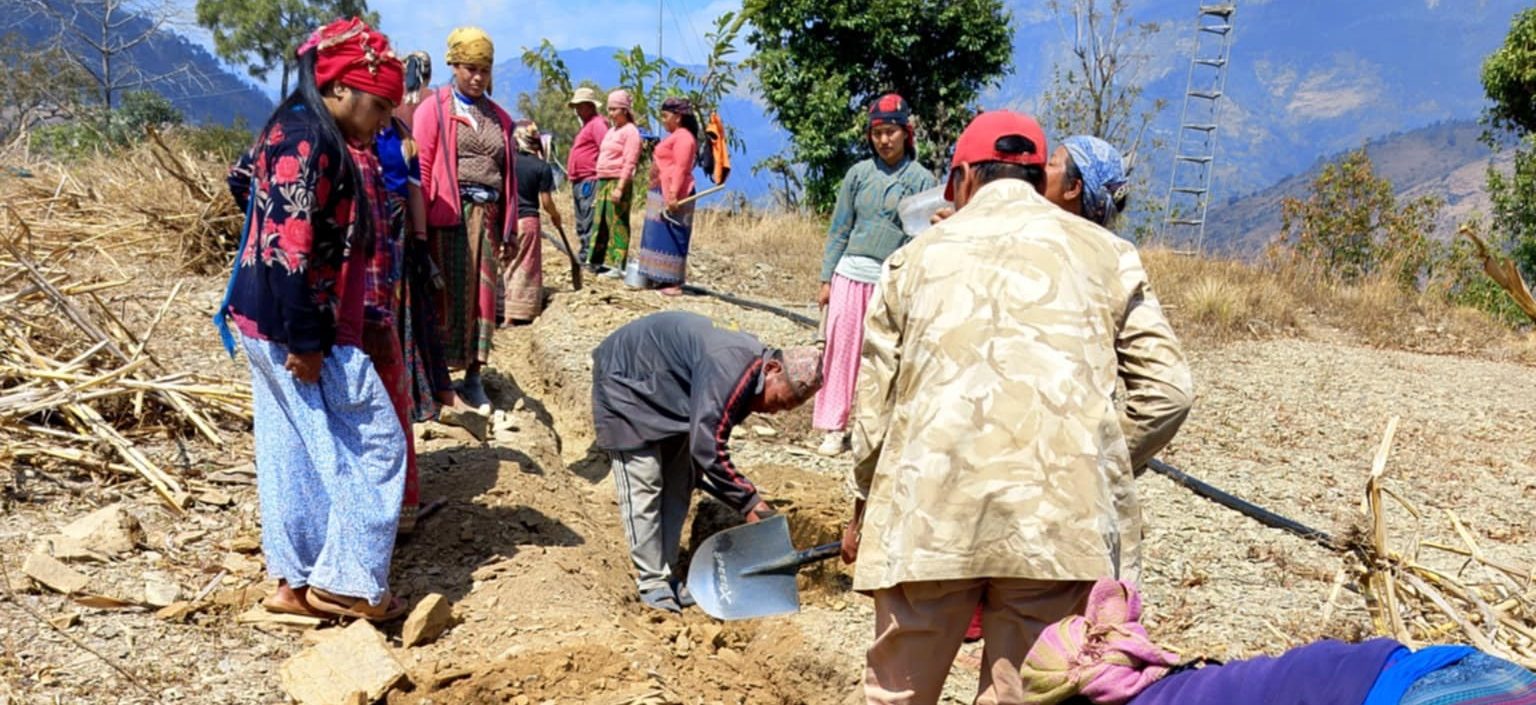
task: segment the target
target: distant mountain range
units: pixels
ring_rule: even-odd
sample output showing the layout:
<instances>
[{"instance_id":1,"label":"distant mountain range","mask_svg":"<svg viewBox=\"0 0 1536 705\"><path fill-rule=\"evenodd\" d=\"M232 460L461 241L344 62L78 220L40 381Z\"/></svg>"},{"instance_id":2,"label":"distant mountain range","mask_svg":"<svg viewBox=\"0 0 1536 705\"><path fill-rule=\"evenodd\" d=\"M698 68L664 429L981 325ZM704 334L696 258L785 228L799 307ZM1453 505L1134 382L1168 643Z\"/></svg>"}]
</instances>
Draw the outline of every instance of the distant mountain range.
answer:
<instances>
[{"instance_id":1,"label":"distant mountain range","mask_svg":"<svg viewBox=\"0 0 1536 705\"><path fill-rule=\"evenodd\" d=\"M1487 170L1495 154L1479 139L1483 129L1474 121L1453 121L1379 138L1364 146L1378 176L1391 180L1401 201L1428 194L1441 197L1446 202L1432 235L1443 240L1454 237L1457 226L1471 216L1488 211L1489 199L1485 188ZM1250 195L1211 205L1206 234L1207 251L1242 256L1257 254L1280 234L1282 225L1281 204L1287 198L1307 198L1311 184L1326 163L1343 155L1339 154L1319 159L1312 167ZM1507 160L1507 152L1498 158Z\"/></svg>"},{"instance_id":2,"label":"distant mountain range","mask_svg":"<svg viewBox=\"0 0 1536 705\"><path fill-rule=\"evenodd\" d=\"M1371 139L1446 121L1475 119L1485 103L1477 75L1483 58L1502 43L1513 14L1532 5L1528 0L1263 0L1239 0L1212 203L1227 203L1306 170L1320 158L1363 145ZM1155 23L1161 28L1138 61L1148 100L1163 99L1169 103L1151 129L1164 146L1143 156L1154 189L1144 197L1160 201L1164 196L1195 33L1194 22L1198 2L1191 0L1142 0L1131 4L1136 21ZM1035 110L1056 62L1069 57L1071 25L1062 26L1041 2L1016 0L1011 3L1016 28L1013 71L983 97L982 106ZM747 140L732 184L754 196L767 188L744 169L782 149L787 139L747 87L721 111ZM574 80L589 78L608 88L618 79L612 47L561 51ZM497 65L496 85L509 87L503 99L534 88L537 78L514 59Z\"/></svg>"},{"instance_id":3,"label":"distant mountain range","mask_svg":"<svg viewBox=\"0 0 1536 705\"><path fill-rule=\"evenodd\" d=\"M1212 231L1222 230L1222 240L1239 249L1253 246L1250 233L1270 227L1262 208L1236 208L1242 195L1271 196L1299 181L1269 187L1311 168L1318 160L1381 137L1444 123L1434 135L1472 145L1468 121L1476 118L1485 103L1477 75L1483 58L1502 43L1513 14L1532 5L1523 0L1238 0L1230 76L1228 80L1212 202ZM229 72L203 48L175 34L163 32L130 55L150 76L190 68L151 87L167 95L193 121L261 123L273 101L242 77ZM1140 195L1143 202L1163 199L1192 48L1197 0L1132 0L1136 21L1154 23L1162 28L1136 62L1148 98L1169 101L1151 130L1164 146L1144 154L1142 163L1151 177L1151 192ZM983 96L982 107L1035 110L1054 64L1070 56L1072 27L1062 25L1038 0L1010 0L1016 29L1013 71ZM767 182L750 174L753 165L785 148L786 133L772 121L747 80L722 108L722 115L746 141L745 154L736 155L732 187L757 200L767 192ZM618 81L613 46L561 51L573 80L592 79L607 89ZM59 34L57 25L13 0L0 3L0 33L18 30L31 41L41 42ZM537 78L514 57L494 67L498 99L511 106L519 92L534 90ZM1457 151L1463 167L1479 158ZM1404 171L1438 172L1438 163ZM1414 188L1456 188L1415 182ZM1403 152L1432 157L1423 149Z\"/></svg>"},{"instance_id":4,"label":"distant mountain range","mask_svg":"<svg viewBox=\"0 0 1536 705\"><path fill-rule=\"evenodd\" d=\"M167 97L191 122L229 124L241 121L254 127L263 124L273 108L272 100L248 81L225 70L221 62L201 47L177 33L161 29L149 40L130 49L116 59L120 66L132 66L145 77L161 77L135 89L155 91ZM34 9L21 0L2 0L0 4L0 36L14 32L33 46L47 46L62 36L68 48L89 57L93 56L83 42L70 36L52 14ZM153 26L145 19L120 12L113 17L114 37L138 37ZM89 13L80 13L74 17L81 28L88 28ZM68 0L45 0L62 9L69 9Z\"/></svg>"},{"instance_id":5,"label":"distant mountain range","mask_svg":"<svg viewBox=\"0 0 1536 705\"><path fill-rule=\"evenodd\" d=\"M719 106L722 118L747 145L743 154L733 156L733 172L729 182L732 188L741 192L750 199L758 199L766 195L768 189L766 176L759 178L751 173L751 167L758 162L779 152L788 144L787 134L768 117L765 105L755 100L747 88L741 88ZM560 51L560 58L565 63L573 83L591 79L606 90L617 86L620 71L613 55L619 50L613 47ZM540 77L522 64L520 58L501 61L494 67L493 78L497 91L497 100L515 114L516 96L524 92L535 92ZM751 80L741 80L741 86L750 86ZM563 154L565 145L557 149Z\"/></svg>"}]
</instances>

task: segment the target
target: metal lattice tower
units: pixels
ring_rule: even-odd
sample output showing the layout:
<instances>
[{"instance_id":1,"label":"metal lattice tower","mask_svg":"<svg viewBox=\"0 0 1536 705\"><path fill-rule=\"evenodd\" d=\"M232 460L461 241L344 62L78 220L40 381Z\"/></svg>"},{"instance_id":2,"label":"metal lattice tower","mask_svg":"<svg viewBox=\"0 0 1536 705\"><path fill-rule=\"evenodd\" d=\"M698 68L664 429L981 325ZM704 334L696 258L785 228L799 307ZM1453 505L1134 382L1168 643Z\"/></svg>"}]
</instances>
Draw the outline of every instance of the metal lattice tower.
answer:
<instances>
[{"instance_id":1,"label":"metal lattice tower","mask_svg":"<svg viewBox=\"0 0 1536 705\"><path fill-rule=\"evenodd\" d=\"M1195 44L1188 75L1185 100L1183 105L1162 230L1162 241L1177 248L1193 247L1195 253L1203 253L1206 218L1216 158L1217 135L1220 123L1220 109L1225 90L1233 33L1232 19L1236 9L1235 3L1201 5L1197 16Z\"/></svg>"}]
</instances>

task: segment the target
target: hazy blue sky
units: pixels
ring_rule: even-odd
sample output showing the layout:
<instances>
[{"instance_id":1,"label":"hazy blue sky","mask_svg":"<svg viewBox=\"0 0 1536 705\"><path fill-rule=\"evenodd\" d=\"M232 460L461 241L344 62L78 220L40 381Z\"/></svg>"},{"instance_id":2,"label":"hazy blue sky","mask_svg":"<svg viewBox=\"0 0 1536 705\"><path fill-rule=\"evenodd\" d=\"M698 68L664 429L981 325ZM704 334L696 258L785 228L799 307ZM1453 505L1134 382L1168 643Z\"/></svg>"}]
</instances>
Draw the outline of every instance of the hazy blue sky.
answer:
<instances>
[{"instance_id":1,"label":"hazy blue sky","mask_svg":"<svg viewBox=\"0 0 1536 705\"><path fill-rule=\"evenodd\" d=\"M660 15L664 53L670 58L690 63L703 57L705 51L703 36L721 13L739 8L740 0L516 0L460 0L444 2L421 0L370 0L369 6L381 14L381 26L402 53L418 49L429 51L440 66L448 33L456 27L475 24L487 30L496 44L497 62L517 58L524 47L535 47L546 37L562 50L603 46L631 46L642 43L647 52L655 52ZM193 29L187 33L212 47L205 33ZM268 85L269 92L276 92L276 78ZM179 0L190 9L196 0Z\"/></svg>"}]
</instances>

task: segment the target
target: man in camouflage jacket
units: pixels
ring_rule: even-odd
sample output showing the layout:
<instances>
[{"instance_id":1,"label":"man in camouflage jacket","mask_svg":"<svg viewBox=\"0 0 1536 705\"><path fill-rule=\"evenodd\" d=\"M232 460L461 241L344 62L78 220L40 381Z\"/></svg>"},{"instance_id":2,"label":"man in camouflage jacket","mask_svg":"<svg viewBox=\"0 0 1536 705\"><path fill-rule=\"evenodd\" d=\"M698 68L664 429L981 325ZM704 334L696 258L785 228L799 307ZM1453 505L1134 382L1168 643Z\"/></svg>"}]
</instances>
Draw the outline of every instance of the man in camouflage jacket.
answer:
<instances>
[{"instance_id":1,"label":"man in camouflage jacket","mask_svg":"<svg viewBox=\"0 0 1536 705\"><path fill-rule=\"evenodd\" d=\"M978 703L1017 703L1024 696L1019 666L1042 627L1080 610L1094 579L1130 573L1138 563L1141 524L1133 473L1170 440L1189 411L1193 386L1185 357L1150 287L1133 245L1042 198L1047 141L1035 120L998 110L977 117L957 142L948 190L960 210L892 255L869 307L853 423L855 516L845 535L844 559L856 562L854 588L875 598L876 639L868 654L865 690L868 703L935 703L976 605L985 600L982 622L986 642ZM1117 404L1119 381L1127 395Z\"/></svg>"}]
</instances>

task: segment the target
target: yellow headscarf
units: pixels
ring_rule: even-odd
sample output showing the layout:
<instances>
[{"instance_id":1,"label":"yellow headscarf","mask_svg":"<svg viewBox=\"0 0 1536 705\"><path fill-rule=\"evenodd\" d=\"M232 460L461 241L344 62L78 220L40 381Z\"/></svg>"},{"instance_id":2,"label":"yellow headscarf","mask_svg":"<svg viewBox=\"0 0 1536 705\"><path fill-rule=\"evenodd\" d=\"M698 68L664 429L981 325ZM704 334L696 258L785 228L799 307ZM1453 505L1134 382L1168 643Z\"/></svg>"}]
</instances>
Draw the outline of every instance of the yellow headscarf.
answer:
<instances>
[{"instance_id":1,"label":"yellow headscarf","mask_svg":"<svg viewBox=\"0 0 1536 705\"><path fill-rule=\"evenodd\" d=\"M469 64L490 67L494 65L494 45L485 31L477 27L462 27L451 31L447 41L446 62L451 65L458 64Z\"/></svg>"}]
</instances>

